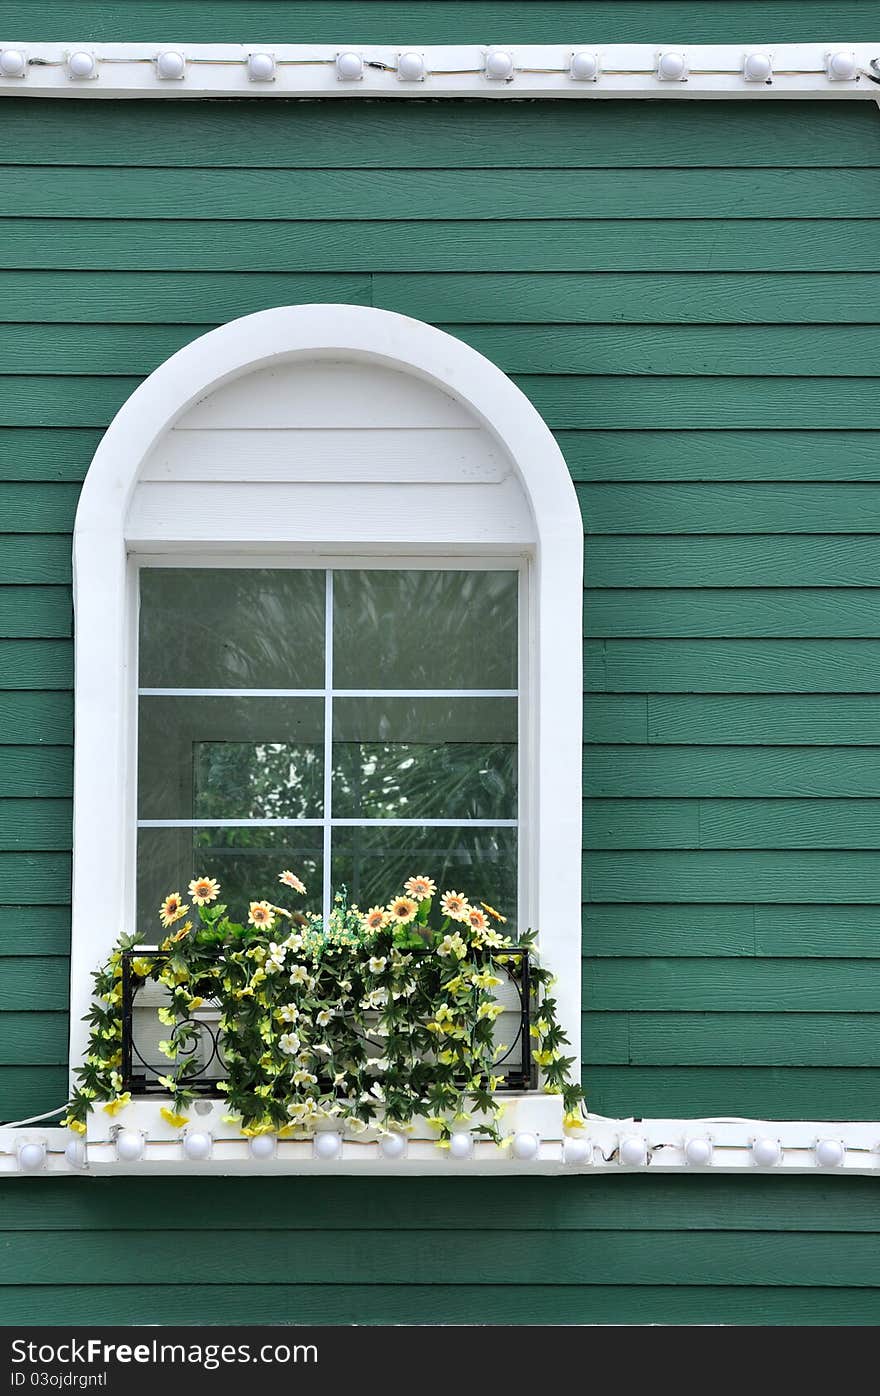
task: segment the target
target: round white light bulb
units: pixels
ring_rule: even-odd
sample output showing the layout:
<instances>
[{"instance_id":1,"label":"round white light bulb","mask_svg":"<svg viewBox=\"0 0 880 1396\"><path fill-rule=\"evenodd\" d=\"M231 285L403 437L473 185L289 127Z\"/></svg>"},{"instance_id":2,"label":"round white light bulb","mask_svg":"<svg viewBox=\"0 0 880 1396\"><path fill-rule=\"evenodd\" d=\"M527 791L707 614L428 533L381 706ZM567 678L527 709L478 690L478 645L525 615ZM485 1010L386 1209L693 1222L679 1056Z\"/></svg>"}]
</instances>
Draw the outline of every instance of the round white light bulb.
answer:
<instances>
[{"instance_id":1,"label":"round white light bulb","mask_svg":"<svg viewBox=\"0 0 880 1396\"><path fill-rule=\"evenodd\" d=\"M460 1160L470 1157L473 1151L473 1139L470 1133L466 1131L455 1131L450 1135L449 1146L450 1156Z\"/></svg>"},{"instance_id":2,"label":"round white light bulb","mask_svg":"<svg viewBox=\"0 0 880 1396\"><path fill-rule=\"evenodd\" d=\"M265 1160L270 1159L276 1154L277 1136L271 1133L264 1133L248 1138L248 1149L251 1157L258 1160Z\"/></svg>"},{"instance_id":3,"label":"round white light bulb","mask_svg":"<svg viewBox=\"0 0 880 1396\"><path fill-rule=\"evenodd\" d=\"M593 1148L592 1143L588 1138L578 1135L564 1137L563 1146L563 1161L570 1165L584 1165L591 1162Z\"/></svg>"},{"instance_id":4,"label":"round white light bulb","mask_svg":"<svg viewBox=\"0 0 880 1396\"><path fill-rule=\"evenodd\" d=\"M156 59L157 76L164 80L178 80L184 77L186 66L186 58L180 51L168 50L159 53Z\"/></svg>"},{"instance_id":5,"label":"round white light bulb","mask_svg":"<svg viewBox=\"0 0 880 1396\"><path fill-rule=\"evenodd\" d=\"M75 51L68 56L67 65L69 76L74 79L87 79L93 77L96 72L96 61L92 53L85 51Z\"/></svg>"},{"instance_id":6,"label":"round white light bulb","mask_svg":"<svg viewBox=\"0 0 880 1396\"><path fill-rule=\"evenodd\" d=\"M757 82L768 82L772 77L772 60L769 54L761 52L755 52L745 56L743 64L743 76L746 81Z\"/></svg>"},{"instance_id":7,"label":"round white light bulb","mask_svg":"<svg viewBox=\"0 0 880 1396\"><path fill-rule=\"evenodd\" d=\"M193 1131L185 1134L183 1138L183 1149L186 1156L192 1160L204 1160L210 1156L213 1145L213 1139L210 1133L202 1131Z\"/></svg>"},{"instance_id":8,"label":"round white light bulb","mask_svg":"<svg viewBox=\"0 0 880 1396\"><path fill-rule=\"evenodd\" d=\"M23 77L26 73L27 63L26 56L22 51L14 49L0 50L0 76L15 78Z\"/></svg>"},{"instance_id":9,"label":"round white light bulb","mask_svg":"<svg viewBox=\"0 0 880 1396\"><path fill-rule=\"evenodd\" d=\"M84 1140L79 1137L74 1137L68 1143L65 1148L65 1158L70 1166L77 1169L81 1169L85 1166L86 1158L86 1148Z\"/></svg>"},{"instance_id":10,"label":"round white light bulb","mask_svg":"<svg viewBox=\"0 0 880 1396\"><path fill-rule=\"evenodd\" d=\"M350 51L346 51L337 55L336 62L337 75L340 80L349 81L360 80L363 76L363 60L360 54Z\"/></svg>"},{"instance_id":11,"label":"round white light bulb","mask_svg":"<svg viewBox=\"0 0 880 1396\"><path fill-rule=\"evenodd\" d=\"M402 1157L406 1151L407 1141L405 1136L397 1132L382 1135L379 1141L379 1148L384 1157L391 1159L396 1159Z\"/></svg>"},{"instance_id":12,"label":"round white light bulb","mask_svg":"<svg viewBox=\"0 0 880 1396\"><path fill-rule=\"evenodd\" d=\"M400 53L398 58L397 71L399 79L406 81L423 81L426 75L426 66L424 56L420 53L413 51Z\"/></svg>"},{"instance_id":13,"label":"round white light bulb","mask_svg":"<svg viewBox=\"0 0 880 1396\"><path fill-rule=\"evenodd\" d=\"M687 69L685 55L679 51L668 51L659 55L657 65L657 75L660 80L671 81L681 81L686 77Z\"/></svg>"},{"instance_id":14,"label":"round white light bulb","mask_svg":"<svg viewBox=\"0 0 880 1396\"><path fill-rule=\"evenodd\" d=\"M513 1156L519 1160L531 1160L537 1155L539 1147L539 1139L536 1134L529 1132L517 1132L514 1137L512 1147Z\"/></svg>"},{"instance_id":15,"label":"round white light bulb","mask_svg":"<svg viewBox=\"0 0 880 1396\"><path fill-rule=\"evenodd\" d=\"M21 1170L31 1172L42 1169L46 1161L46 1145L39 1142L27 1142L18 1147L18 1163Z\"/></svg>"},{"instance_id":16,"label":"round white light bulb","mask_svg":"<svg viewBox=\"0 0 880 1396\"><path fill-rule=\"evenodd\" d=\"M570 62L570 75L572 79L579 81L597 81L600 69L598 53L586 51L579 51L572 54Z\"/></svg>"},{"instance_id":17,"label":"round white light bulb","mask_svg":"<svg viewBox=\"0 0 880 1396\"><path fill-rule=\"evenodd\" d=\"M144 1151L144 1139L142 1134L139 1130L129 1129L122 1129L116 1136L116 1152L119 1159L126 1162L132 1162L141 1158Z\"/></svg>"},{"instance_id":18,"label":"round white light bulb","mask_svg":"<svg viewBox=\"0 0 880 1396\"><path fill-rule=\"evenodd\" d=\"M322 1159L331 1159L336 1157L340 1154L342 1141L340 1133L334 1131L320 1131L315 1135L313 1147L315 1156Z\"/></svg>"},{"instance_id":19,"label":"round white light bulb","mask_svg":"<svg viewBox=\"0 0 880 1396\"><path fill-rule=\"evenodd\" d=\"M826 72L829 80L846 81L852 81L858 76L858 66L855 54L851 51L839 51L828 55L826 62Z\"/></svg>"},{"instance_id":20,"label":"round white light bulb","mask_svg":"<svg viewBox=\"0 0 880 1396\"><path fill-rule=\"evenodd\" d=\"M823 1167L838 1167L843 1164L846 1151L844 1144L838 1139L822 1139L817 1142L815 1148L816 1159L818 1164Z\"/></svg>"},{"instance_id":21,"label":"round white light bulb","mask_svg":"<svg viewBox=\"0 0 880 1396\"><path fill-rule=\"evenodd\" d=\"M512 78L514 73L514 58L511 52L501 49L490 49L485 56L485 77L495 80L508 80Z\"/></svg>"},{"instance_id":22,"label":"round white light bulb","mask_svg":"<svg viewBox=\"0 0 880 1396\"><path fill-rule=\"evenodd\" d=\"M618 1153L620 1163L626 1166L642 1166L646 1164L648 1151L646 1140L640 1136L627 1136L620 1143Z\"/></svg>"},{"instance_id":23,"label":"round white light bulb","mask_svg":"<svg viewBox=\"0 0 880 1396\"><path fill-rule=\"evenodd\" d=\"M684 1151L687 1162L691 1165L701 1167L707 1166L711 1163L713 1154L713 1145L711 1140L705 1137L696 1137L687 1140Z\"/></svg>"},{"instance_id":24,"label":"round white light bulb","mask_svg":"<svg viewBox=\"0 0 880 1396\"><path fill-rule=\"evenodd\" d=\"M274 79L276 74L276 63L273 55L261 52L249 54L247 61L247 68L249 79L256 81L270 81Z\"/></svg>"},{"instance_id":25,"label":"round white light bulb","mask_svg":"<svg viewBox=\"0 0 880 1396\"><path fill-rule=\"evenodd\" d=\"M770 1167L778 1164L781 1159L782 1151L778 1140L767 1137L755 1139L752 1143L752 1152L755 1163L763 1167Z\"/></svg>"}]
</instances>

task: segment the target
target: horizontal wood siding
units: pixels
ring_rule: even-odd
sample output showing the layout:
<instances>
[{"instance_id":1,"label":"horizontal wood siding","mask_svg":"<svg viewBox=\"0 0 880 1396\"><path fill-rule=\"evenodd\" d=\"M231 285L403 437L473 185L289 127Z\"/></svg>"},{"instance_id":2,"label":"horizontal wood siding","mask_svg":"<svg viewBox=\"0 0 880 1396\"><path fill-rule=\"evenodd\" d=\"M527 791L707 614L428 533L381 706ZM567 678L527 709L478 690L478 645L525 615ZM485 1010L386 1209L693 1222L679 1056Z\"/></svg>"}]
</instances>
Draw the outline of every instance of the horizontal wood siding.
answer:
<instances>
[{"instance_id":1,"label":"horizontal wood siding","mask_svg":"<svg viewBox=\"0 0 880 1396\"><path fill-rule=\"evenodd\" d=\"M120 103L4 102L4 197L0 231L0 668L0 1106L4 1120L54 1107L65 1092L71 827L72 639L69 538L80 483L106 423L146 373L207 328L258 308L300 301L347 301L390 308L436 323L488 355L519 383L555 430L577 486L585 524L584 1083L599 1113L877 1118L880 1074L880 468L876 439L880 335L880 145L874 104L371 103ZM627 1179L174 1182L174 1210L194 1233L188 1284L174 1284L170 1242L153 1221L172 1184L134 1179L0 1189L4 1320L22 1323L48 1311L67 1321L396 1321L877 1323L877 1189L857 1179ZM690 41L865 37L875 6L838 4L317 3L293 12L283 3L30 4L5 6L10 30L99 39L137 38L240 39L243 26L284 38L482 40L487 33L544 41L577 30L619 40L663 36ZM261 1229L218 1272L205 1233L250 1230L258 1206Z\"/></svg>"}]
</instances>

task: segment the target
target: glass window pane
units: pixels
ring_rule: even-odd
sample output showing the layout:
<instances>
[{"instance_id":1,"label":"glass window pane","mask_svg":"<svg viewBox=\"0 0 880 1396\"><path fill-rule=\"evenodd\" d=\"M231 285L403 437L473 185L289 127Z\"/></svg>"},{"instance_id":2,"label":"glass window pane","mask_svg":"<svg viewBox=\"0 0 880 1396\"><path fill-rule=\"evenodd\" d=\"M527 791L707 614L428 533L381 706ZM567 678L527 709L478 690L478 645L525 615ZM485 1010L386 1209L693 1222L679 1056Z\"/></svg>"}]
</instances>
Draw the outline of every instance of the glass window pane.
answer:
<instances>
[{"instance_id":1,"label":"glass window pane","mask_svg":"<svg viewBox=\"0 0 880 1396\"><path fill-rule=\"evenodd\" d=\"M191 697L141 697L139 704L139 818L156 819L223 818L316 818L323 814L323 746L324 708L322 699Z\"/></svg>"},{"instance_id":2,"label":"glass window pane","mask_svg":"<svg viewBox=\"0 0 880 1396\"><path fill-rule=\"evenodd\" d=\"M266 899L295 912L320 911L323 869L321 828L297 827L278 829L255 828L139 829L138 843L137 931L151 944L164 935L158 919L158 908L169 891L180 891L185 897L189 881L202 874L217 878L221 885L221 900L228 904L235 920L246 921L249 901ZM307 895L302 897L279 884L278 873L291 868L306 883Z\"/></svg>"},{"instance_id":3,"label":"glass window pane","mask_svg":"<svg viewBox=\"0 0 880 1396\"><path fill-rule=\"evenodd\" d=\"M436 880L439 894L450 889L466 893L473 902L486 901L515 923L517 899L517 829L495 829L364 826L352 828L335 828L333 834L332 879L335 891L345 885L352 899L364 909L374 904L384 904L402 889L404 881L412 875L425 874Z\"/></svg>"},{"instance_id":4,"label":"glass window pane","mask_svg":"<svg viewBox=\"0 0 880 1396\"><path fill-rule=\"evenodd\" d=\"M338 699L334 701L333 812L335 818L374 818L515 819L517 815L517 699Z\"/></svg>"},{"instance_id":5,"label":"glass window pane","mask_svg":"<svg viewBox=\"0 0 880 1396\"><path fill-rule=\"evenodd\" d=\"M518 573L509 571L391 570L358 571L334 570L334 686L338 688L403 689L517 688L517 613Z\"/></svg>"},{"instance_id":6,"label":"glass window pane","mask_svg":"<svg viewBox=\"0 0 880 1396\"><path fill-rule=\"evenodd\" d=\"M140 574L140 687L322 688L324 683L324 638L325 572L316 570L278 569L273 570L144 568Z\"/></svg>"}]
</instances>

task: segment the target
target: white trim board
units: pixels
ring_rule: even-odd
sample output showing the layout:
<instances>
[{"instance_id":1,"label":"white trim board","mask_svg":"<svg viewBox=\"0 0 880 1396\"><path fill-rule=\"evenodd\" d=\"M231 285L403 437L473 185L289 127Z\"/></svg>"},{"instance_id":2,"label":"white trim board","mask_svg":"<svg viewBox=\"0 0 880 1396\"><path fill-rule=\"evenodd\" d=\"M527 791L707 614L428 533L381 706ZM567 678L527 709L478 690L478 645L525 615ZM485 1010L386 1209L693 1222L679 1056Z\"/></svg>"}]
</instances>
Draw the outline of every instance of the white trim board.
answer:
<instances>
[{"instance_id":1,"label":"white trim board","mask_svg":"<svg viewBox=\"0 0 880 1396\"><path fill-rule=\"evenodd\" d=\"M871 60L880 60L880 41L793 43L752 44L687 45L670 36L666 45L600 44L565 42L547 45L497 43L486 46L358 45L184 44L34 42L12 35L0 38L0 96L40 95L73 98L269 98L273 97L560 98L704 98L878 100L880 89L869 75ZM747 61L756 55L770 60L771 80L759 59L747 77ZM405 78L408 62L421 71L423 76ZM169 76L161 76L162 64L168 64ZM665 62L669 76L660 75Z\"/></svg>"},{"instance_id":2,"label":"white trim board","mask_svg":"<svg viewBox=\"0 0 880 1396\"><path fill-rule=\"evenodd\" d=\"M590 1115L579 1133L563 1135L561 1099L536 1093L506 1095L507 1108L502 1124L507 1136L528 1133L537 1137L537 1151L529 1158L518 1158L512 1146L498 1147L491 1140L474 1139L470 1155L458 1159L435 1145L433 1132L421 1121L413 1121L404 1157L385 1158L375 1132L343 1137L340 1154L332 1159L317 1158L311 1140L280 1140L270 1159L253 1158L246 1138L221 1120L228 1107L224 1099L202 1100L190 1113L189 1129L211 1134L211 1157L195 1161L185 1156L182 1133L159 1117L160 1098L134 1101L112 1119L98 1109L90 1116L86 1144L68 1130L34 1125L0 1128L0 1176L29 1176L19 1163L19 1149L27 1142L44 1146L45 1154L40 1175L264 1175L275 1174L438 1175L524 1175L661 1173L682 1176L697 1173L851 1176L880 1176L880 1122L774 1121L751 1119L606 1119ZM132 1163L118 1159L115 1139L119 1130L139 1132L143 1139L143 1155ZM694 1162L693 1141L709 1141L708 1162ZM776 1162L760 1163L765 1149L778 1150ZM632 1146L639 1162L625 1163L621 1157Z\"/></svg>"}]
</instances>

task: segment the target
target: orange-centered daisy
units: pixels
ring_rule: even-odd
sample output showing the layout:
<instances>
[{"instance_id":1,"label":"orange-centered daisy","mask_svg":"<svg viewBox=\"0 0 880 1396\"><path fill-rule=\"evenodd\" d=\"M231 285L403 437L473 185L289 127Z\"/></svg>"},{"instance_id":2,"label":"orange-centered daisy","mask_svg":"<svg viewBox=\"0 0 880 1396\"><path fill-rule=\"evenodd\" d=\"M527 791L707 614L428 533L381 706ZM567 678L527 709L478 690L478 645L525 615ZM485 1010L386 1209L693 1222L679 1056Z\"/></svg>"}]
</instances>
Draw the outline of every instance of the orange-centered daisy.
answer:
<instances>
[{"instance_id":1,"label":"orange-centered daisy","mask_svg":"<svg viewBox=\"0 0 880 1396\"><path fill-rule=\"evenodd\" d=\"M198 906L206 905L216 900L220 890L220 883L214 879L204 876L190 882L188 889L189 894L194 904Z\"/></svg>"},{"instance_id":2,"label":"orange-centered daisy","mask_svg":"<svg viewBox=\"0 0 880 1396\"><path fill-rule=\"evenodd\" d=\"M301 879L289 870L283 870L278 876L280 882L287 886L292 888L302 895L306 894L306 888Z\"/></svg>"},{"instance_id":3,"label":"orange-centered daisy","mask_svg":"<svg viewBox=\"0 0 880 1396\"><path fill-rule=\"evenodd\" d=\"M433 897L436 892L436 884L432 879L423 875L418 875L408 879L404 885L407 892L418 901Z\"/></svg>"},{"instance_id":4,"label":"orange-centered daisy","mask_svg":"<svg viewBox=\"0 0 880 1396\"><path fill-rule=\"evenodd\" d=\"M476 931L485 931L488 927L488 922L486 917L483 912L476 908L469 908L466 919L470 927Z\"/></svg>"},{"instance_id":5,"label":"orange-centered daisy","mask_svg":"<svg viewBox=\"0 0 880 1396\"><path fill-rule=\"evenodd\" d=\"M486 912L497 921L505 925L508 919L487 903L481 902L480 904Z\"/></svg>"},{"instance_id":6,"label":"orange-centered daisy","mask_svg":"<svg viewBox=\"0 0 880 1396\"><path fill-rule=\"evenodd\" d=\"M469 904L465 895L454 891L447 891L441 899L441 909L446 916L456 920L464 920L469 910Z\"/></svg>"},{"instance_id":7,"label":"orange-centered daisy","mask_svg":"<svg viewBox=\"0 0 880 1396\"><path fill-rule=\"evenodd\" d=\"M389 904L388 911L392 919L401 924L406 924L412 921L418 912L418 903L408 897L402 896L395 899Z\"/></svg>"},{"instance_id":8,"label":"orange-centered daisy","mask_svg":"<svg viewBox=\"0 0 880 1396\"><path fill-rule=\"evenodd\" d=\"M383 929L388 923L390 919L389 912L385 907L375 906L369 909L363 916L362 920L365 928L372 931L377 931Z\"/></svg>"},{"instance_id":9,"label":"orange-centered daisy","mask_svg":"<svg viewBox=\"0 0 880 1396\"><path fill-rule=\"evenodd\" d=\"M166 896L159 910L159 914L162 925L167 928L174 924L188 910L188 906L184 905L180 892L174 892Z\"/></svg>"},{"instance_id":10,"label":"orange-centered daisy","mask_svg":"<svg viewBox=\"0 0 880 1396\"><path fill-rule=\"evenodd\" d=\"M252 901L249 906L248 922L252 925L259 928L271 928L275 919L275 914L271 905L265 901Z\"/></svg>"}]
</instances>

